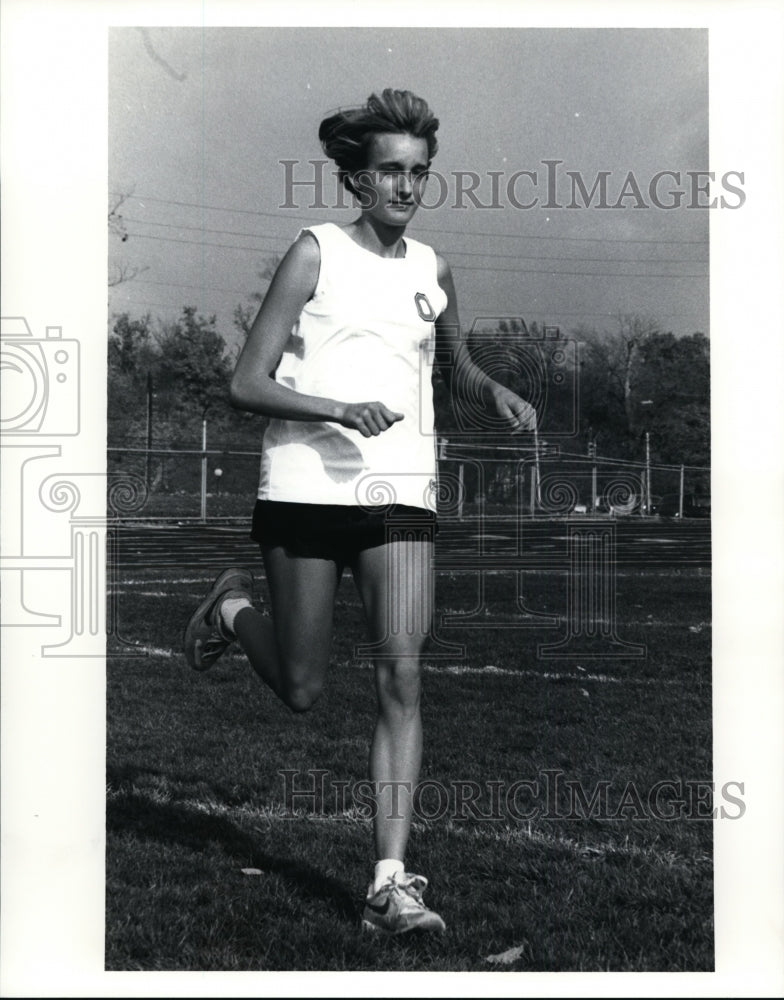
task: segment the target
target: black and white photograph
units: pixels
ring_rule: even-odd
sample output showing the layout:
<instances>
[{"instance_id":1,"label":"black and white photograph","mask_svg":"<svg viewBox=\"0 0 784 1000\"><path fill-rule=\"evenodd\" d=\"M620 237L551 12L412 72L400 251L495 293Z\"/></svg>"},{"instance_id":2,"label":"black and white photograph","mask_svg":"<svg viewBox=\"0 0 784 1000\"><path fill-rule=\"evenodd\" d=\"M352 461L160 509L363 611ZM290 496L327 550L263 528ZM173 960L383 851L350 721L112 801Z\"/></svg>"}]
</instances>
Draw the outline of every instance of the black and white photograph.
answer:
<instances>
[{"instance_id":1,"label":"black and white photograph","mask_svg":"<svg viewBox=\"0 0 784 1000\"><path fill-rule=\"evenodd\" d=\"M4 47L3 294L4 995L351 995L400 982L439 995L771 995L784 985L781 955L781 802L780 470L781 152L769 135L781 113L780 12L761 6L758 31L721 5L598 7L431 5L342 17L314 5L110 5L99 19L82 4L35 27L24 4L10 2ZM41 88L18 94L36 41Z\"/></svg>"}]
</instances>

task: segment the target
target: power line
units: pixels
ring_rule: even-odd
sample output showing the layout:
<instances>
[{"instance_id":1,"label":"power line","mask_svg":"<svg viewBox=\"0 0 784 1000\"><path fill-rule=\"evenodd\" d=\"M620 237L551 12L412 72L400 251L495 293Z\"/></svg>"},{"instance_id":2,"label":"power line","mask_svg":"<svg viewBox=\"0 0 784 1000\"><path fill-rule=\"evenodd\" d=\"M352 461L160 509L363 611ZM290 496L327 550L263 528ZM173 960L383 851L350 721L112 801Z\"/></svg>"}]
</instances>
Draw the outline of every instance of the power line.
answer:
<instances>
[{"instance_id":1,"label":"power line","mask_svg":"<svg viewBox=\"0 0 784 1000\"><path fill-rule=\"evenodd\" d=\"M204 291L211 291L229 294L248 295L247 289L235 289L216 286L206 286L182 283L152 281L147 279L133 278L133 285L148 284L164 287L179 288L188 288ZM551 317L594 317L617 318L618 312L580 310L576 311L563 311L556 308L541 307L537 305L533 308L525 311L529 313L545 314ZM114 290L114 294L129 297L135 301L167 308L182 308L182 306L174 303L162 303L127 295L129 290L120 291ZM474 315L480 317L485 315L489 316L497 314L497 309L488 307L484 309L478 308L473 310ZM657 311L657 315L668 317L693 317L693 313L683 312L665 312ZM642 309L632 308L629 312L642 312Z\"/></svg>"},{"instance_id":2,"label":"power line","mask_svg":"<svg viewBox=\"0 0 784 1000\"><path fill-rule=\"evenodd\" d=\"M576 276L628 278L637 278L698 279L707 278L708 274L679 274L633 273L590 271L576 271L523 269L510 267L453 264L452 269L457 270L507 272L528 275L540 274L554 276ZM250 247L204 241L198 241L133 232L129 232L127 236L132 237L203 247L208 247L258 253L264 253L264 248Z\"/></svg>"},{"instance_id":3,"label":"power line","mask_svg":"<svg viewBox=\"0 0 784 1000\"><path fill-rule=\"evenodd\" d=\"M450 249L449 254L450 258L454 255L460 256L501 258L510 259L548 261L571 261L609 263L672 264L688 263L693 264L708 264L706 260L697 260L693 258L660 258L656 259L644 258L624 258L588 257L524 255L488 252L473 252Z\"/></svg>"},{"instance_id":4,"label":"power line","mask_svg":"<svg viewBox=\"0 0 784 1000\"><path fill-rule=\"evenodd\" d=\"M593 311L583 310L569 312L553 308L541 307L537 305L524 311L530 315L534 313L560 317L585 316L599 316L617 319L620 312ZM478 318L494 318L498 315L498 311L494 306L484 308L475 308L471 311ZM662 312L657 309L657 316L678 317L693 317L693 312ZM640 308L633 308L625 311L631 313L642 313L647 310Z\"/></svg>"},{"instance_id":5,"label":"power line","mask_svg":"<svg viewBox=\"0 0 784 1000\"><path fill-rule=\"evenodd\" d=\"M443 233L466 236L486 236L498 238L544 240L564 242L594 242L605 243L632 244L683 245L708 245L709 240L663 239L647 239L596 237L551 236L528 234L517 234L480 231L472 231L445 229L433 227L422 231Z\"/></svg>"},{"instance_id":6,"label":"power line","mask_svg":"<svg viewBox=\"0 0 784 1000\"><path fill-rule=\"evenodd\" d=\"M175 282L156 281L148 279L134 278L134 284L147 284L166 287L194 289L202 291L211 291L229 294L248 295L248 289L237 289L215 286L208 286L200 284L181 283Z\"/></svg>"},{"instance_id":7,"label":"power line","mask_svg":"<svg viewBox=\"0 0 784 1000\"><path fill-rule=\"evenodd\" d=\"M291 242L288 236L268 236L263 234L212 228L175 223L166 223L123 216L124 221L133 223L180 230L193 231L230 236L236 236L245 237L253 239L265 239Z\"/></svg>"},{"instance_id":8,"label":"power line","mask_svg":"<svg viewBox=\"0 0 784 1000\"><path fill-rule=\"evenodd\" d=\"M153 240L171 242L202 247L209 247L263 253L265 248L242 246L230 244L216 243L205 241L181 239L172 237L157 236L150 234L144 234L136 232L129 232L127 236Z\"/></svg>"},{"instance_id":9,"label":"power line","mask_svg":"<svg viewBox=\"0 0 784 1000\"><path fill-rule=\"evenodd\" d=\"M486 236L497 238L542 240L565 242L585 242L651 244L708 245L709 239L647 239L596 237L574 237L552 236L518 233L506 233L491 231L472 231L433 227L411 226L418 231L442 233L465 236ZM138 201L146 201L207 210L274 218L280 221L283 213L290 210L282 208L275 212L219 206L132 194L128 196ZM285 217L313 223L313 215L290 214ZM124 192L111 192L116 195L120 195Z\"/></svg>"},{"instance_id":10,"label":"power line","mask_svg":"<svg viewBox=\"0 0 784 1000\"><path fill-rule=\"evenodd\" d=\"M578 276L624 278L698 279L708 278L708 274L680 274L632 273L593 271L577 271L522 269L493 266L467 265L451 264L452 270L488 271L517 273L523 275L549 275L553 277L564 276Z\"/></svg>"},{"instance_id":11,"label":"power line","mask_svg":"<svg viewBox=\"0 0 784 1000\"><path fill-rule=\"evenodd\" d=\"M174 309L181 313L183 307L182 303L175 304L158 302L134 296L126 296L126 302L128 301L165 309ZM124 303L119 303L116 305L124 305Z\"/></svg>"},{"instance_id":12,"label":"power line","mask_svg":"<svg viewBox=\"0 0 784 1000\"><path fill-rule=\"evenodd\" d=\"M708 264L706 260L697 260L693 258L670 258L664 259L632 258L585 257L538 255L520 255L512 253L476 252L457 250L450 250L450 257L454 255L461 256L527 260L599 262L604 263L679 264L683 263L698 264ZM268 236L261 234L174 223L157 222L124 216L124 221L139 224L179 230L193 231L230 236L237 236L257 239L287 241L288 237Z\"/></svg>"}]
</instances>

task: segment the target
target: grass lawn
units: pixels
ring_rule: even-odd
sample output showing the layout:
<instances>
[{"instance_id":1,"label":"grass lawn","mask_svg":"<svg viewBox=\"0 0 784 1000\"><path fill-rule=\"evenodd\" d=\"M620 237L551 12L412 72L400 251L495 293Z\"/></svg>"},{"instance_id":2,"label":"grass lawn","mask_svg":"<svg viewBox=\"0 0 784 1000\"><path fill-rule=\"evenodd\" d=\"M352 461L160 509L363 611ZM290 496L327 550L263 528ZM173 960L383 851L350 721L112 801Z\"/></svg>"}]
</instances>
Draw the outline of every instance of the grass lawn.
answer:
<instances>
[{"instance_id":1,"label":"grass lawn","mask_svg":"<svg viewBox=\"0 0 784 1000\"><path fill-rule=\"evenodd\" d=\"M333 970L708 971L714 966L710 801L711 741L710 580L703 570L618 574L618 635L646 646L644 659L541 659L536 647L560 639L564 627L449 629L443 636L466 645L466 658L426 660L423 706L425 745L421 807L411 838L407 868L431 879L425 899L447 922L447 935L379 940L358 930L362 898L372 866L371 822L351 793L367 772L367 753L374 715L373 670L353 652L364 638L360 606L350 579L344 579L338 598L331 672L325 694L311 713L295 717L264 688L238 653L230 653L205 675L189 672L180 653L181 629L215 573L124 570L119 586L123 633L141 644L145 655L108 659L106 967L111 970ZM540 612L563 616L567 594L563 573L526 573L525 604ZM477 587L468 573L439 573L436 606L441 610L470 610ZM488 598L498 625L519 622L512 576L489 577ZM286 793L313 790L319 782L324 798Z\"/></svg>"}]
</instances>

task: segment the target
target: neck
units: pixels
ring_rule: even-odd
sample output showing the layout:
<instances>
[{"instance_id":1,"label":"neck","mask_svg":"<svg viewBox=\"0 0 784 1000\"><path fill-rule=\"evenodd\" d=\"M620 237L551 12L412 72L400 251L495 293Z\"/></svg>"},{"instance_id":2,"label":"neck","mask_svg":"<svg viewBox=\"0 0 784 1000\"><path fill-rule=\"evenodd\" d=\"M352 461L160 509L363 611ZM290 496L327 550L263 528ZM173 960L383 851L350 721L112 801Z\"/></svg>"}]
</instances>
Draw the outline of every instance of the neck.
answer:
<instances>
[{"instance_id":1,"label":"neck","mask_svg":"<svg viewBox=\"0 0 784 1000\"><path fill-rule=\"evenodd\" d=\"M366 249L385 257L395 257L403 255L402 240L405 233L405 225L399 226L388 225L366 215L361 215L352 225L356 242Z\"/></svg>"}]
</instances>

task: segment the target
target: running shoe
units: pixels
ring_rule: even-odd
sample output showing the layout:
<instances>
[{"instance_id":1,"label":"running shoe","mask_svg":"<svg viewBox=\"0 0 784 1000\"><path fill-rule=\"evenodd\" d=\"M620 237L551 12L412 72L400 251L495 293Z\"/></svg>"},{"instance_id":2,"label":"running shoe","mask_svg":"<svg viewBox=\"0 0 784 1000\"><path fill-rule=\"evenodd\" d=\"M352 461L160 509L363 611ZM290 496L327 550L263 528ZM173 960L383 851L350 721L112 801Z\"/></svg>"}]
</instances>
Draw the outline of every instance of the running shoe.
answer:
<instances>
[{"instance_id":1,"label":"running shoe","mask_svg":"<svg viewBox=\"0 0 784 1000\"><path fill-rule=\"evenodd\" d=\"M187 663L196 670L203 671L209 669L235 640L222 624L220 616L220 608L223 601L227 596L252 598L253 580L251 573L246 569L232 568L224 571L216 578L209 592L192 616L186 628L184 636L184 652Z\"/></svg>"},{"instance_id":2,"label":"running shoe","mask_svg":"<svg viewBox=\"0 0 784 1000\"><path fill-rule=\"evenodd\" d=\"M423 876L400 872L390 877L376 893L372 895L372 884L365 902L362 923L363 930L395 935L415 930L442 932L446 930L444 922L441 917L424 905L422 895L429 881Z\"/></svg>"}]
</instances>

